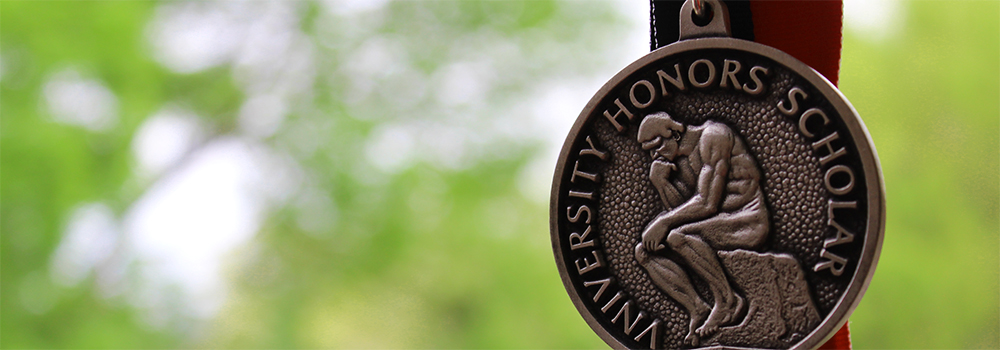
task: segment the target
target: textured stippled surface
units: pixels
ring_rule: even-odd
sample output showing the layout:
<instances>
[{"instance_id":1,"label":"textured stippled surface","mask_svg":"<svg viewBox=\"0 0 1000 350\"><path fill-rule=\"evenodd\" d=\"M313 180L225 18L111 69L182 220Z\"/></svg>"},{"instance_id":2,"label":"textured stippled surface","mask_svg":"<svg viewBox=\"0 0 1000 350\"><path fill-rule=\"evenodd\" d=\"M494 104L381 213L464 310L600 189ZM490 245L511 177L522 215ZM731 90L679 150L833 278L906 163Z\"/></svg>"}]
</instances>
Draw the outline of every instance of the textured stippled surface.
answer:
<instances>
[{"instance_id":1,"label":"textured stippled surface","mask_svg":"<svg viewBox=\"0 0 1000 350\"><path fill-rule=\"evenodd\" d=\"M659 109L666 112L677 121L690 125L699 125L710 119L724 123L741 135L763 172L763 187L770 213L771 228L767 242L761 251L785 253L795 257L807 271L806 277L821 315L825 317L846 289L846 284L820 279L809 268L818 262L826 229L826 209L828 197L825 190L819 162L806 140L798 131L794 120L779 113L776 105L793 82L789 72L776 66L767 95L762 98L716 89L709 92L690 91L668 97L670 103L662 103ZM646 272L635 260L634 251L644 228L664 208L648 176L652 159L636 140L637 126L644 115L638 115L628 128L619 133L608 122L592 122L588 126L612 156L602 172L603 179L598 190L600 209L597 218L600 237L611 273L626 292L638 302L638 306L662 320L664 328L664 348L681 348L689 320L687 313L674 301L652 284ZM704 283L692 274L692 278L704 301L711 303L712 299ZM729 344L751 346L755 344Z\"/></svg>"}]
</instances>

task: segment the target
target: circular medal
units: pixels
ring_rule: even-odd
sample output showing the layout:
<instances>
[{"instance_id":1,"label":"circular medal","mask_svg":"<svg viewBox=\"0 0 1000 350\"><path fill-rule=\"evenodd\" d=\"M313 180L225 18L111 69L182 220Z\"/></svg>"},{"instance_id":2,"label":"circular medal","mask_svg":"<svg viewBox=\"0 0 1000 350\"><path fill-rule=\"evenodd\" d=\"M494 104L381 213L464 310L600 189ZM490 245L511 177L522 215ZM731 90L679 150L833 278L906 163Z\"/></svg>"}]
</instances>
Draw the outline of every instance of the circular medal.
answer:
<instances>
[{"instance_id":1,"label":"circular medal","mask_svg":"<svg viewBox=\"0 0 1000 350\"><path fill-rule=\"evenodd\" d=\"M875 269L884 230L884 191L874 146L855 110L833 85L811 68L775 48L726 36L725 9L718 1L705 1L722 13L705 26L681 23L681 41L656 50L623 69L597 92L577 118L561 151L551 195L551 236L557 265L566 288L577 309L599 336L614 348L816 348L832 336L858 304ZM690 0L681 11L691 11Z\"/></svg>"}]
</instances>

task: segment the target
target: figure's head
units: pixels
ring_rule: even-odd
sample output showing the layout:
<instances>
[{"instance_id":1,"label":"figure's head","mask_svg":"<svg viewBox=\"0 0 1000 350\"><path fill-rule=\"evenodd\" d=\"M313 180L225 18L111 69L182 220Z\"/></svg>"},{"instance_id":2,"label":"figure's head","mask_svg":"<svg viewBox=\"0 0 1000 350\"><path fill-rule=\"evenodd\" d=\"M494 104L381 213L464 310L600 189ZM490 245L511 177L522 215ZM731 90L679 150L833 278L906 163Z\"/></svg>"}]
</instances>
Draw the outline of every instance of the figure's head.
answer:
<instances>
[{"instance_id":1,"label":"figure's head","mask_svg":"<svg viewBox=\"0 0 1000 350\"><path fill-rule=\"evenodd\" d=\"M663 158L673 162L679 147L679 142L685 130L685 126L675 121L665 112L659 112L648 115L640 124L637 139L641 144L643 149L649 151L652 159Z\"/></svg>"}]
</instances>

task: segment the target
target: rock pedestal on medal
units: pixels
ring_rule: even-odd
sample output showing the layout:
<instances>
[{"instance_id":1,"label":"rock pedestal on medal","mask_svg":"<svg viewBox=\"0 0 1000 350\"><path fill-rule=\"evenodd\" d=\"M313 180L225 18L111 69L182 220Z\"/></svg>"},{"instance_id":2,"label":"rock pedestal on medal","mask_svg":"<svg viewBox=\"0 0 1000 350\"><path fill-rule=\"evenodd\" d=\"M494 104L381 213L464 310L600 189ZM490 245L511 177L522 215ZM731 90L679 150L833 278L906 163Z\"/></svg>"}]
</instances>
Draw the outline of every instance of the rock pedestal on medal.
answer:
<instances>
[{"instance_id":1,"label":"rock pedestal on medal","mask_svg":"<svg viewBox=\"0 0 1000 350\"><path fill-rule=\"evenodd\" d=\"M804 274L797 260L788 254L760 253L744 250L718 251L721 263L727 271L734 286L739 290L746 300L748 307L746 315L739 324L721 328L711 337L701 340L701 346L756 344L761 347L780 348L787 348L802 340L820 323L821 318L812 300Z\"/></svg>"}]
</instances>

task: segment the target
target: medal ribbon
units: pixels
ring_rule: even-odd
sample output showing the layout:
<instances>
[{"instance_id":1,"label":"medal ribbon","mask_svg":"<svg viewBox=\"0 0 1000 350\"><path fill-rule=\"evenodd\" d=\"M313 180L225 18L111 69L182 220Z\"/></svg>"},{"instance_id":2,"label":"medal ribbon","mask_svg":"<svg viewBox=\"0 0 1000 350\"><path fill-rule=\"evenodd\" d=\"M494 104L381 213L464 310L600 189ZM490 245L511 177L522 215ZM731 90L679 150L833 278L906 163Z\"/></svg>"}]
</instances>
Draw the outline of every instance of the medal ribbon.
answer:
<instances>
[{"instance_id":1,"label":"medal ribbon","mask_svg":"<svg viewBox=\"0 0 1000 350\"><path fill-rule=\"evenodd\" d=\"M734 38L753 41L776 48L791 55L819 72L837 86L841 47L842 1L765 1L761 0L745 1L722 0L729 9L732 34ZM653 1L651 3L651 50L676 42L679 37L679 14L683 1Z\"/></svg>"},{"instance_id":2,"label":"medal ribbon","mask_svg":"<svg viewBox=\"0 0 1000 350\"><path fill-rule=\"evenodd\" d=\"M756 42L776 48L792 56L810 66L824 76L836 86L838 84L841 47L842 13L842 1L774 1L758 0L746 1L722 0L729 9L732 37ZM676 42L679 37L679 13L684 1L661 1L651 0L650 24L651 28L650 36L651 50ZM851 349L848 323L845 323L839 331L818 349Z\"/></svg>"}]
</instances>

